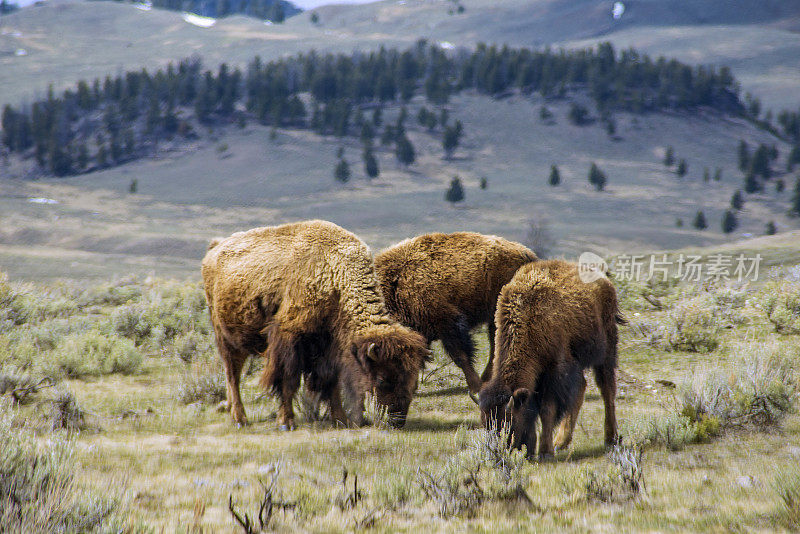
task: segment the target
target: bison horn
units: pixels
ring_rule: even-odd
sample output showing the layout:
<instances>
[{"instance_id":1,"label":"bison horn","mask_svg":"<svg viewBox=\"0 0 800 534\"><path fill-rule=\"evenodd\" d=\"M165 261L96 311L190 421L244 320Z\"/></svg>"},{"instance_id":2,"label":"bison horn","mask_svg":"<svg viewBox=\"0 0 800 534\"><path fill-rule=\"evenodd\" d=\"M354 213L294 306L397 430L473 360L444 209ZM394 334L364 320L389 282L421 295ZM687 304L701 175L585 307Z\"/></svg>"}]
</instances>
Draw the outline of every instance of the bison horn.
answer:
<instances>
[{"instance_id":1,"label":"bison horn","mask_svg":"<svg viewBox=\"0 0 800 534\"><path fill-rule=\"evenodd\" d=\"M476 405L480 406L478 399L474 393L470 392L469 391L469 396Z\"/></svg>"},{"instance_id":2,"label":"bison horn","mask_svg":"<svg viewBox=\"0 0 800 534\"><path fill-rule=\"evenodd\" d=\"M375 353L376 343L373 342L369 344L367 351L367 357L370 359L376 359Z\"/></svg>"}]
</instances>

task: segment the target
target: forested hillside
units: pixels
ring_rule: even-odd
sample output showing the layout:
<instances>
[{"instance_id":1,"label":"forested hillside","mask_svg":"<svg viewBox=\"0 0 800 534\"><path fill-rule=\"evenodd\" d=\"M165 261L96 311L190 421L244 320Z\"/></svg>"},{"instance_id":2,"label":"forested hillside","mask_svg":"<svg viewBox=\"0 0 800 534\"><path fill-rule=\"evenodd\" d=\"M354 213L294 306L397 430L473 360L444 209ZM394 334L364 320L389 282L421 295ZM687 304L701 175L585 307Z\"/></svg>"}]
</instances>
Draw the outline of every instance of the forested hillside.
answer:
<instances>
[{"instance_id":1,"label":"forested hillside","mask_svg":"<svg viewBox=\"0 0 800 534\"><path fill-rule=\"evenodd\" d=\"M377 52L329 55L312 52L266 63L255 57L244 72L224 64L207 71L196 56L151 74L145 69L90 82L84 81L58 95L50 89L47 98L23 107L5 106L2 114L3 144L15 157L32 158L43 172L61 177L118 164L148 155L165 139L197 137L208 127L253 121L276 127L309 128L320 134L339 136L358 135L370 143L378 134L380 111L376 112L371 125L364 121L362 109L404 104L420 93L434 106L444 106L452 94L469 89L498 99L512 91L555 99L575 98L569 119L579 126L600 120L613 130L613 112L623 110L637 113L705 107L727 115L758 117L761 108L757 98L740 98L738 84L726 67L695 67L662 58L654 59L630 49L617 53L609 43L585 50L535 50L480 45L473 51L448 52L423 40L409 50L382 49ZM785 134L797 140L799 115L786 112L779 117ZM382 134L382 144L406 143L402 123ZM437 114L431 112L419 119L432 129L437 126ZM445 130L447 118L440 115L439 124ZM592 102L595 109L590 111L582 102Z\"/></svg>"}]
</instances>

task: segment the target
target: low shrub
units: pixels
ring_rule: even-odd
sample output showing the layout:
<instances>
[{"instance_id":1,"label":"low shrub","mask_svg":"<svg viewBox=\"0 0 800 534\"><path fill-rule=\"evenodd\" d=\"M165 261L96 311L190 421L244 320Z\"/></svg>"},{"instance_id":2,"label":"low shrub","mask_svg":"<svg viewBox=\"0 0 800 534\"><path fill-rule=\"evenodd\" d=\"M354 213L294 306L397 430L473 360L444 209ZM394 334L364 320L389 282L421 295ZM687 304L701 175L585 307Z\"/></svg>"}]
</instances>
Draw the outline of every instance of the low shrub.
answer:
<instances>
[{"instance_id":1,"label":"low shrub","mask_svg":"<svg viewBox=\"0 0 800 534\"><path fill-rule=\"evenodd\" d=\"M55 350L49 353L46 361L42 362L45 372L51 376L60 377L76 378L84 376L97 376L115 373L132 374L139 370L143 357L130 340L116 336L103 334L103 333L91 330L84 333L69 335L63 339Z\"/></svg>"},{"instance_id":2,"label":"low shrub","mask_svg":"<svg viewBox=\"0 0 800 534\"><path fill-rule=\"evenodd\" d=\"M666 346L672 350L682 350L692 352L711 352L719 346L720 331L719 320L715 317L713 307L708 306L708 300L703 297L697 297L691 300L678 302L667 314L666 320L667 326L665 340Z\"/></svg>"},{"instance_id":3,"label":"low shrub","mask_svg":"<svg viewBox=\"0 0 800 534\"><path fill-rule=\"evenodd\" d=\"M95 498L76 486L74 482L73 442L66 436L55 435L45 442L38 441L31 432L14 423L15 413L8 403L0 403L0 465L0 532L88 532L110 530L115 527L113 513L116 506L114 502Z\"/></svg>"},{"instance_id":4,"label":"low shrub","mask_svg":"<svg viewBox=\"0 0 800 534\"><path fill-rule=\"evenodd\" d=\"M768 320L773 326L776 333L785 334L800 334L800 283L784 279L768 281L761 290L757 292L755 299L755 306L763 312Z\"/></svg>"},{"instance_id":5,"label":"low shrub","mask_svg":"<svg viewBox=\"0 0 800 534\"><path fill-rule=\"evenodd\" d=\"M178 401L184 404L199 402L206 404L216 404L226 399L226 382L220 368L210 363L204 363L187 370L183 375L176 389L176 397Z\"/></svg>"},{"instance_id":6,"label":"low shrub","mask_svg":"<svg viewBox=\"0 0 800 534\"><path fill-rule=\"evenodd\" d=\"M474 516L482 504L489 501L506 502L516 501L531 502L525 490L529 465L525 458L524 451L510 449L506 445L508 438L507 431L496 432L480 429L471 432L466 450L450 458L440 472L435 474L421 469L417 471L417 481L426 498L437 504L439 513L443 518L458 515Z\"/></svg>"},{"instance_id":7,"label":"low shrub","mask_svg":"<svg viewBox=\"0 0 800 534\"><path fill-rule=\"evenodd\" d=\"M718 424L721 429L744 427L761 430L776 426L786 414L792 412L797 391L792 362L777 344L762 345L750 344L737 348L742 355L731 374L716 370L695 373L692 381L685 385L681 394L681 410L693 423L702 424L707 420Z\"/></svg>"},{"instance_id":8,"label":"low shrub","mask_svg":"<svg viewBox=\"0 0 800 534\"><path fill-rule=\"evenodd\" d=\"M624 446L614 446L607 455L610 465L605 469L598 470L587 467L580 468L577 473L571 473L569 477L562 478L561 484L566 494L591 502L600 502L605 503L626 501L637 498L645 488L645 481L642 466L643 453L641 448Z\"/></svg>"}]
</instances>

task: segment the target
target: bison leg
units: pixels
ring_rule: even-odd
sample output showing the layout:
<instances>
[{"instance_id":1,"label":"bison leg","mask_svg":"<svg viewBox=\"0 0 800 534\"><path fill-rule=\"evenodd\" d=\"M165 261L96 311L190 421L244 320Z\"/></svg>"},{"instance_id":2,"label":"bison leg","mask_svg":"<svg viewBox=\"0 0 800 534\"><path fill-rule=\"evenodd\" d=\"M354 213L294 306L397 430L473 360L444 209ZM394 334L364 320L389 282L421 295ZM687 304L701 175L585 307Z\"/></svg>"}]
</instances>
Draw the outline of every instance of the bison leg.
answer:
<instances>
[{"instance_id":1,"label":"bison leg","mask_svg":"<svg viewBox=\"0 0 800 534\"><path fill-rule=\"evenodd\" d=\"M478 393L482 385L481 379L477 374L473 366L474 352L474 345L467 326L467 322L464 318L460 318L455 323L451 331L440 337L445 350L457 366L464 372L470 392L474 394Z\"/></svg>"},{"instance_id":2,"label":"bison leg","mask_svg":"<svg viewBox=\"0 0 800 534\"><path fill-rule=\"evenodd\" d=\"M329 401L330 405L330 413L332 422L336 425L340 425L347 426L348 423L346 414L342 405L341 395L338 386L334 387Z\"/></svg>"},{"instance_id":3,"label":"bison leg","mask_svg":"<svg viewBox=\"0 0 800 534\"><path fill-rule=\"evenodd\" d=\"M585 392L587 384L585 379L581 373L578 392L572 405L562 420L555 439L555 447L560 450L568 447L572 440L574 430L580 410L584 401Z\"/></svg>"},{"instance_id":4,"label":"bison leg","mask_svg":"<svg viewBox=\"0 0 800 534\"><path fill-rule=\"evenodd\" d=\"M218 331L216 335L218 350L224 367L226 379L227 399L227 403L232 419L239 426L247 424L247 419L240 395L240 379L243 366L247 358L247 354L237 350L224 340L223 336Z\"/></svg>"},{"instance_id":5,"label":"bison leg","mask_svg":"<svg viewBox=\"0 0 800 534\"><path fill-rule=\"evenodd\" d=\"M295 428L293 407L293 400L299 385L299 377L285 377L281 385L280 398L280 404L278 412L278 424L280 430L292 430Z\"/></svg>"},{"instance_id":6,"label":"bison leg","mask_svg":"<svg viewBox=\"0 0 800 534\"><path fill-rule=\"evenodd\" d=\"M610 446L618 444L618 431L615 411L616 381L615 370L614 366L607 363L594 368L595 379L603 399L605 410L605 445Z\"/></svg>"},{"instance_id":7,"label":"bison leg","mask_svg":"<svg viewBox=\"0 0 800 534\"><path fill-rule=\"evenodd\" d=\"M496 328L494 321L494 313L492 313L487 324L489 343L489 357L485 368L481 376L482 383L486 383L490 381L492 376L492 370L494 358L494 351Z\"/></svg>"},{"instance_id":8,"label":"bison leg","mask_svg":"<svg viewBox=\"0 0 800 534\"><path fill-rule=\"evenodd\" d=\"M556 405L550 400L546 400L542 405L540 412L541 428L541 433L539 443L539 458L545 458L554 456L553 441L553 433L556 416Z\"/></svg>"}]
</instances>

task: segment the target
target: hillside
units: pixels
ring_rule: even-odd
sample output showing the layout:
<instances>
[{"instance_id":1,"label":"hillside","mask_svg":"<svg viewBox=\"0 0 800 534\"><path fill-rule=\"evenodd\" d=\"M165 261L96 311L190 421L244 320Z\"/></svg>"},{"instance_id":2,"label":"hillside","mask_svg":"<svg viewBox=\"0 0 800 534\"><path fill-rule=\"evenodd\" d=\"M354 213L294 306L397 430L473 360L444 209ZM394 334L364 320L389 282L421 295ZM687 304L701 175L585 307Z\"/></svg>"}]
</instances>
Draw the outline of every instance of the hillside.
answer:
<instances>
[{"instance_id":1,"label":"hillside","mask_svg":"<svg viewBox=\"0 0 800 534\"><path fill-rule=\"evenodd\" d=\"M593 1L535 1L508 0L500 3L477 0L466 1L464 14L448 14L454 5L447 1L387 1L355 6L327 6L316 10L320 22L314 25L306 13L289 19L282 25L265 26L258 20L239 16L227 17L208 29L184 23L179 14L155 9L146 12L124 3L56 0L41 6L31 6L4 18L5 35L0 35L0 82L4 88L0 104L32 97L31 88L44 88L50 82L60 89L82 78L115 74L121 69L144 67L151 69L198 52L212 65L224 61L241 66L256 53L267 59L312 48L335 51L409 45L421 37L470 47L480 41L518 46L539 46L551 43L567 46L584 46L586 39L636 45L652 55L676 56L690 62L730 64L746 90L761 95L768 108L794 108L798 105L791 89L800 82L800 36L793 32L800 13L799 2L772 2L703 0L686 9L683 2L627 1L625 13L616 22L611 16L610 7ZM681 38L675 39L675 28L680 28ZM19 49L25 50L25 56L13 55Z\"/></svg>"},{"instance_id":2,"label":"hillside","mask_svg":"<svg viewBox=\"0 0 800 534\"><path fill-rule=\"evenodd\" d=\"M771 185L764 194L747 195L738 230L731 237L722 234L720 221L734 191L742 187L742 174L736 167L736 147L739 139L778 145L783 159L788 147L742 120L723 120L713 115L617 115L619 141L610 139L599 124L579 128L566 121L567 103L549 103L556 124L547 125L538 118L539 104L521 96L495 101L476 95L462 95L451 100L451 116L464 123L465 139L452 160L443 159L439 132L430 133L410 119L407 132L417 150L417 162L407 171L397 165L393 151L377 149L382 175L370 184L365 178L357 139L343 142L309 132L279 129L273 141L268 127L249 125L242 131L234 127L212 140L197 141L180 150L87 175L55 180L4 183L1 199L0 266L14 276L80 278L153 271L166 275L195 276L208 238L256 226L312 217L327 218L360 234L376 249L426 231L474 230L523 240L528 219L546 219L557 245L553 253L573 257L587 249L605 254L717 244L745 234L762 235L767 221L775 220L781 233L798 227L798 220L785 217L793 176L783 176L791 186L778 195ZM455 208L444 202L444 193L452 176L460 175L466 187L466 200ZM686 158L690 171L682 179L662 164L663 152L671 144L678 158ZM344 186L332 179L339 146L353 169L353 179ZM606 192L595 192L586 180L590 162L596 162L609 178ZM700 232L690 226L697 209L704 210L710 228ZM555 188L546 184L551 163L559 165L563 183ZM702 182L705 167L722 169L722 182ZM49 197L60 203L53 205L29 203L31 197ZM132 179L139 181L137 194L126 193ZM485 175L489 188L480 190L477 182ZM413 104L409 114L414 117L419 103Z\"/></svg>"}]
</instances>

